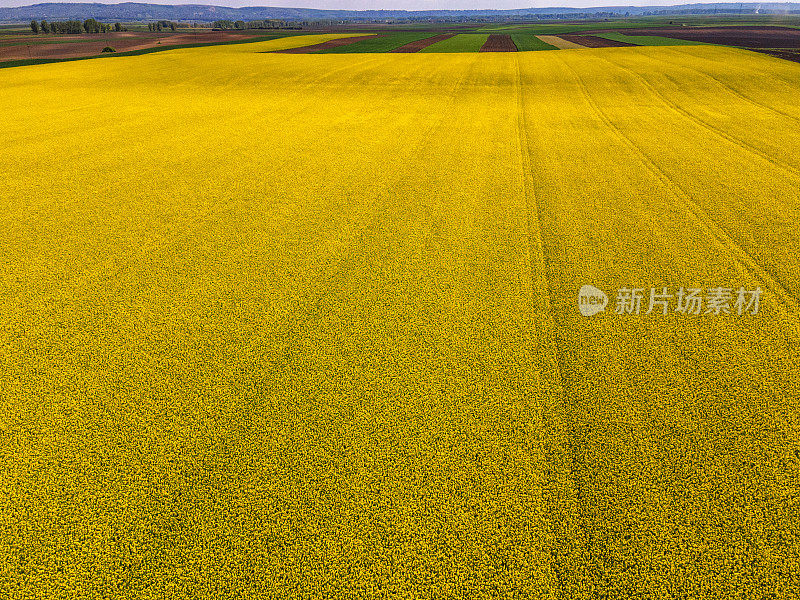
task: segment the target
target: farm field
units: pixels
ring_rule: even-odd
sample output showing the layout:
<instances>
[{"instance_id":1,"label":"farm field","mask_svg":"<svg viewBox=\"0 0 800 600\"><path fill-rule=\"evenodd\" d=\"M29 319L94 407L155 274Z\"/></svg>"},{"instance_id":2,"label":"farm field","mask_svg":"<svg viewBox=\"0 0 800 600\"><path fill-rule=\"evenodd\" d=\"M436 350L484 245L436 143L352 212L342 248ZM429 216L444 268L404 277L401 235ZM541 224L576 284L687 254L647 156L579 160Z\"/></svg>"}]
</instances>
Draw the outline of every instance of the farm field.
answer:
<instances>
[{"instance_id":1,"label":"farm field","mask_svg":"<svg viewBox=\"0 0 800 600\"><path fill-rule=\"evenodd\" d=\"M510 35L506 34L490 34L486 41L480 49L481 52L516 52L517 48Z\"/></svg>"},{"instance_id":2,"label":"farm field","mask_svg":"<svg viewBox=\"0 0 800 600\"><path fill-rule=\"evenodd\" d=\"M405 45L421 41L433 36L433 33L423 32L401 32L374 36L356 43L337 47L321 51L321 53L361 53L390 52Z\"/></svg>"},{"instance_id":3,"label":"farm field","mask_svg":"<svg viewBox=\"0 0 800 600\"><path fill-rule=\"evenodd\" d=\"M544 42L534 35L521 33L522 34L511 34L512 39L519 51L555 50L556 48L553 46Z\"/></svg>"},{"instance_id":4,"label":"farm field","mask_svg":"<svg viewBox=\"0 0 800 600\"><path fill-rule=\"evenodd\" d=\"M1 597L326 598L793 598L798 592L800 433L800 131L799 64L752 52L715 46L634 47L545 52L426 54L284 54L276 52L337 38L320 35L0 70L0 279L0 461L5 499L0 531ZM624 287L763 289L758 314L614 314L616 291ZM588 318L577 312L577 291L588 283L609 293L608 311Z\"/></svg>"},{"instance_id":5,"label":"farm field","mask_svg":"<svg viewBox=\"0 0 800 600\"><path fill-rule=\"evenodd\" d=\"M100 35L86 35L76 36L62 35L22 36L0 35L0 66L5 61L10 61L30 59L36 60L69 59L98 55L105 46L111 46L118 52L132 52L154 50L167 46L189 46L207 44L224 44L250 42L294 35L294 32L267 32L263 30L243 33L200 31L191 33L161 34L141 32L112 33Z\"/></svg>"},{"instance_id":6,"label":"farm field","mask_svg":"<svg viewBox=\"0 0 800 600\"><path fill-rule=\"evenodd\" d=\"M630 35L619 33L598 33L596 37L600 37L621 42L642 46L669 46L692 45L697 45L703 43L697 41L663 37L652 35Z\"/></svg>"},{"instance_id":7,"label":"farm field","mask_svg":"<svg viewBox=\"0 0 800 600\"><path fill-rule=\"evenodd\" d=\"M633 44L608 38L591 35L581 34L579 35L564 35L558 36L561 40L581 46L591 48L620 47L633 46Z\"/></svg>"},{"instance_id":8,"label":"farm field","mask_svg":"<svg viewBox=\"0 0 800 600\"><path fill-rule=\"evenodd\" d=\"M559 36L551 35L537 35L538 39L542 42L553 47L561 50L582 49L587 47Z\"/></svg>"},{"instance_id":9,"label":"farm field","mask_svg":"<svg viewBox=\"0 0 800 600\"><path fill-rule=\"evenodd\" d=\"M630 35L641 36L653 35L699 42L754 48L800 48L800 29L791 27L757 27L732 26L728 27L709 27L687 28L669 27L626 30Z\"/></svg>"},{"instance_id":10,"label":"farm field","mask_svg":"<svg viewBox=\"0 0 800 600\"><path fill-rule=\"evenodd\" d=\"M310 35L330 35L327 42L284 49L287 53L416 53L421 51L439 53L466 52L505 52L618 47L629 45L655 46L664 45L691 45L703 43L730 45L761 51L786 60L797 61L796 50L800 49L800 30L797 19L787 16L778 18L745 19L701 17L683 20L677 25L664 18L653 18L518 24L417 23L404 25L379 24L315 26L302 30L265 29L213 30L206 28L179 28L173 33L144 32L144 24L131 23L132 31L99 34L61 35L28 32L0 27L0 68L100 57L107 58L202 46L247 43L292 37L308 40ZM113 49L113 53L103 53L107 45Z\"/></svg>"},{"instance_id":11,"label":"farm field","mask_svg":"<svg viewBox=\"0 0 800 600\"><path fill-rule=\"evenodd\" d=\"M447 53L470 52L476 52L480 50L487 41L489 34L459 34L452 37L423 48L420 52L427 53Z\"/></svg>"}]
</instances>

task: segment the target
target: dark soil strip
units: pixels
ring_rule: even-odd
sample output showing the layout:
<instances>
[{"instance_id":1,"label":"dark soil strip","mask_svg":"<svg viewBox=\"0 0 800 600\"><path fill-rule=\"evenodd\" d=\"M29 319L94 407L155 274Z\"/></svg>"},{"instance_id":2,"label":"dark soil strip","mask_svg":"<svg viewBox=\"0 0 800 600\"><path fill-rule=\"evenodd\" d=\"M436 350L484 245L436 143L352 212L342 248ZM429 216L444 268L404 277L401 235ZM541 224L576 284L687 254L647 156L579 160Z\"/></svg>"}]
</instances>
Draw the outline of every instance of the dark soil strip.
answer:
<instances>
[{"instance_id":1,"label":"dark soil strip","mask_svg":"<svg viewBox=\"0 0 800 600\"><path fill-rule=\"evenodd\" d=\"M374 35L367 35L363 36L359 36L336 39L313 45L275 51L275 53L283 53L296 54L313 53L321 50L325 50L339 47L355 43L362 40L374 38Z\"/></svg>"},{"instance_id":2,"label":"dark soil strip","mask_svg":"<svg viewBox=\"0 0 800 600\"><path fill-rule=\"evenodd\" d=\"M456 34L452 33L450 34L442 34L419 40L414 41L389 51L396 53L415 53L435 43L448 39Z\"/></svg>"},{"instance_id":3,"label":"dark soil strip","mask_svg":"<svg viewBox=\"0 0 800 600\"><path fill-rule=\"evenodd\" d=\"M516 52L517 48L509 34L490 34L483 46L481 47L480 52Z\"/></svg>"},{"instance_id":4,"label":"dark soil strip","mask_svg":"<svg viewBox=\"0 0 800 600\"><path fill-rule=\"evenodd\" d=\"M791 61L800 63L800 50L793 50L789 49L785 50L781 49L757 49L755 48L751 50L758 52L770 55L779 58Z\"/></svg>"},{"instance_id":5,"label":"dark soil strip","mask_svg":"<svg viewBox=\"0 0 800 600\"><path fill-rule=\"evenodd\" d=\"M800 48L800 29L777 27L764 27L752 26L750 27L702 27L698 28L684 27L665 27L641 29L627 29L618 31L628 35L653 35L721 45L740 46L748 48Z\"/></svg>"},{"instance_id":6,"label":"dark soil strip","mask_svg":"<svg viewBox=\"0 0 800 600\"><path fill-rule=\"evenodd\" d=\"M603 38L590 35L559 35L562 39L590 48L623 47L627 47L636 46L636 44Z\"/></svg>"}]
</instances>

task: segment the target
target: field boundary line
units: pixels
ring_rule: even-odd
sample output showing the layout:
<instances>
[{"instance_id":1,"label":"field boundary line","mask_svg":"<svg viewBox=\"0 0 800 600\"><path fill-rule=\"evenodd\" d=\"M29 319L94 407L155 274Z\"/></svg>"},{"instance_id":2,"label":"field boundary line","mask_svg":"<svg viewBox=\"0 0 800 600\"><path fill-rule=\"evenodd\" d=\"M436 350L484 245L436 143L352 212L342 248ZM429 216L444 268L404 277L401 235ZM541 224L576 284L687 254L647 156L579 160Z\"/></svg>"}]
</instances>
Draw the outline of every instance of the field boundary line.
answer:
<instances>
[{"instance_id":1,"label":"field boundary line","mask_svg":"<svg viewBox=\"0 0 800 600\"><path fill-rule=\"evenodd\" d=\"M548 360L544 363L544 374L554 384L553 395L560 409L564 411L563 424L567 434L560 445L563 450L566 490L565 509L567 514L574 515L577 504L576 500L585 497L584 486L576 475L578 471L576 453L575 425L568 409L561 358L560 341L552 306L552 291L548 274L548 263L544 253L544 243L541 224L541 206L535 190L524 108L523 86L518 53L514 58L516 76L517 140L522 170L522 180L526 214L529 259L528 264L532 284L537 293L535 322L537 335L535 355L541 359L543 350ZM561 563L562 557L554 556L547 564L558 585L558 598L563 598L566 577L570 575L570 565ZM548 544L550 551L563 552L563 540L559 537L557 525L548 520L548 532L554 538ZM566 528L571 524L568 518L560 524Z\"/></svg>"},{"instance_id":2,"label":"field boundary line","mask_svg":"<svg viewBox=\"0 0 800 600\"><path fill-rule=\"evenodd\" d=\"M267 374L273 374L285 365L293 349L289 341L291 330L309 322L314 316L309 309L315 310L322 306L323 302L333 293L333 283L348 272L346 268L354 253L364 241L363 229L354 229L348 239L342 242L331 264L322 270L314 288L302 298L292 314L298 316L290 328L286 316L280 322L282 343L277 347L274 360L270 362L260 377L265 380ZM408 156L420 155L425 147L431 145L436 138L436 131L442 128L448 113L442 111L434 122L430 124L419 137L419 141L408 152ZM467 78L466 71L448 88L448 107L452 107L457 99L459 89ZM407 167L392 182L393 188L400 182L414 178L417 174L411 172L411 167ZM364 221L374 226L386 213L382 211L373 212ZM245 407L251 414L263 411L264 403L257 401ZM421 213L419 219L429 219L429 213ZM377 53L375 58L371 59L369 64L379 60ZM342 70L351 68L349 62ZM430 236L430 227L425 238ZM251 350L254 346L249 346L246 350Z\"/></svg>"},{"instance_id":3,"label":"field boundary line","mask_svg":"<svg viewBox=\"0 0 800 600\"><path fill-rule=\"evenodd\" d=\"M800 177L800 171L796 168L772 157L744 141L721 130L693 114L668 98L656 88L643 76L629 68L611 61L604 57L599 57L607 63L635 76L670 109L719 137L744 150L758 156L773 166L788 172L796 177Z\"/></svg>"},{"instance_id":4,"label":"field boundary line","mask_svg":"<svg viewBox=\"0 0 800 600\"><path fill-rule=\"evenodd\" d=\"M541 227L541 210L532 181L532 168L530 158L530 148L525 121L521 74L519 66L519 59L515 56L516 85L518 144L523 171L523 185L525 200L530 259L529 264L532 276L532 282L538 290L540 295L537 299L536 310L544 314L548 330L547 334L551 341L554 351L558 346L557 341L552 334L555 330L555 320L553 316L551 299L552 291L547 275L548 269L547 261L544 254L544 244ZM557 383L563 394L563 379L560 364L556 353L554 357L554 373L557 377Z\"/></svg>"},{"instance_id":5,"label":"field boundary line","mask_svg":"<svg viewBox=\"0 0 800 600\"><path fill-rule=\"evenodd\" d=\"M760 281L775 294L789 314L796 322L800 313L800 303L790 294L786 288L763 267L743 248L701 207L691 197L678 183L673 181L644 151L622 132L600 108L592 98L582 79L570 64L560 59L573 74L585 98L600 119L614 132L615 136L634 152L647 169L679 200L683 201L690 216L725 249L731 253L739 268Z\"/></svg>"}]
</instances>

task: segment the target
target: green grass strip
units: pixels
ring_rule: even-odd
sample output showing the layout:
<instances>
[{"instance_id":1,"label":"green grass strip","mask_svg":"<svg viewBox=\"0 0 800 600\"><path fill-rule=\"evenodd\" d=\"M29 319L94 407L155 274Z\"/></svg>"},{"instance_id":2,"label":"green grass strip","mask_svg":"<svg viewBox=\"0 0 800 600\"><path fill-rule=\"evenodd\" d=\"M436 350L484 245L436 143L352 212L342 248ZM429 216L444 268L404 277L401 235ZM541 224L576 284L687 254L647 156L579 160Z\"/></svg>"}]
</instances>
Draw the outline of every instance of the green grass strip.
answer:
<instances>
[{"instance_id":1,"label":"green grass strip","mask_svg":"<svg viewBox=\"0 0 800 600\"><path fill-rule=\"evenodd\" d=\"M466 52L478 52L488 38L488 34L459 34L451 38L436 43L421 50L421 52L449 53Z\"/></svg>"},{"instance_id":2,"label":"green grass strip","mask_svg":"<svg viewBox=\"0 0 800 600\"><path fill-rule=\"evenodd\" d=\"M529 51L552 50L556 50L556 47L544 42L534 35L530 34L512 34L511 38L519 51Z\"/></svg>"}]
</instances>

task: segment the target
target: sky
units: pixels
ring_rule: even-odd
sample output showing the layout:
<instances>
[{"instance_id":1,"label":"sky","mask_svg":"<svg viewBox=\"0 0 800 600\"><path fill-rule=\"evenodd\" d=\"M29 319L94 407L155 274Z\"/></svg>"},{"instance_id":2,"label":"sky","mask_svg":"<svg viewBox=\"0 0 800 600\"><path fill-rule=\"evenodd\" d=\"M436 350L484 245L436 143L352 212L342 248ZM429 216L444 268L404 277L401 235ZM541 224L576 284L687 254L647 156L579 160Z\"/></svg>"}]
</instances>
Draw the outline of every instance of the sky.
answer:
<instances>
[{"instance_id":1,"label":"sky","mask_svg":"<svg viewBox=\"0 0 800 600\"><path fill-rule=\"evenodd\" d=\"M157 4L202 4L233 7L252 6L294 7L301 8L361 10L385 9L406 10L475 9L498 9L539 8L556 6L564 7L611 6L663 6L689 3L696 0L613 0L609 1L595 0L437 0L156 0L148 3ZM0 0L0 7L22 6L47 2L56 2L65 0ZM738 4L739 0L731 0L730 4ZM109 5L118 2L102 2ZM89 2L93 0L71 0ZM727 0L717 0L723 2Z\"/></svg>"}]
</instances>

